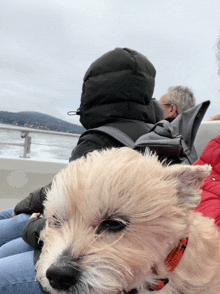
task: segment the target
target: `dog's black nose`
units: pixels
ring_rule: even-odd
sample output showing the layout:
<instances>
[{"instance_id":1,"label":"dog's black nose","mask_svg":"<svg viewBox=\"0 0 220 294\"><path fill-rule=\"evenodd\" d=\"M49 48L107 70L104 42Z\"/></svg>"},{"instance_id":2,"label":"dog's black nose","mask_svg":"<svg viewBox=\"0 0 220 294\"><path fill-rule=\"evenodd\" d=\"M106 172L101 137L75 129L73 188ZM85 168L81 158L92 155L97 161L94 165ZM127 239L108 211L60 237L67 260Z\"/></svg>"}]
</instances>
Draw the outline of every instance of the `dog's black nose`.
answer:
<instances>
[{"instance_id":1,"label":"dog's black nose","mask_svg":"<svg viewBox=\"0 0 220 294\"><path fill-rule=\"evenodd\" d=\"M47 279L48 279L51 286L52 287L57 290L67 290L72 286L76 284L80 275L80 270L75 267L72 264L64 262L65 261L61 260L54 263L47 269L46 274Z\"/></svg>"}]
</instances>

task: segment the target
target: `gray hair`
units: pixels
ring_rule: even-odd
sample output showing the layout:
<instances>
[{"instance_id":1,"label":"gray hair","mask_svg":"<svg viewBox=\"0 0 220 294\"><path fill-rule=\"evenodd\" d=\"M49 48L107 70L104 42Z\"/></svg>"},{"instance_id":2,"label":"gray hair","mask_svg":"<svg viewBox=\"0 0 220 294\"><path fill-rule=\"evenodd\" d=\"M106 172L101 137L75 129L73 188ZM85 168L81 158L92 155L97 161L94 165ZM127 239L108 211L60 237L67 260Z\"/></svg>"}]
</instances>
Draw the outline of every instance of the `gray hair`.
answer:
<instances>
[{"instance_id":1,"label":"gray hair","mask_svg":"<svg viewBox=\"0 0 220 294\"><path fill-rule=\"evenodd\" d=\"M167 104L174 104L177 106L177 110L178 114L179 114L184 111L195 106L196 104L196 100L192 91L192 90L187 87L180 86L176 86L174 87L169 87L167 93L168 93L167 98Z\"/></svg>"}]
</instances>

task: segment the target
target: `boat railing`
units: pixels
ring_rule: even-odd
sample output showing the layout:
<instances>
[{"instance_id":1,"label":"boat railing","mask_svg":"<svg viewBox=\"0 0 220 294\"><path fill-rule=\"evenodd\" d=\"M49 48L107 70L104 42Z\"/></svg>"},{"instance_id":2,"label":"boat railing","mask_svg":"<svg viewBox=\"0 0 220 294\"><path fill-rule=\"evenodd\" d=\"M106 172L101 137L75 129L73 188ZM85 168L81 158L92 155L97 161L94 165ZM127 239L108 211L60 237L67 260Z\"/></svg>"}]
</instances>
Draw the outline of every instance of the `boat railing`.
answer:
<instances>
[{"instance_id":1,"label":"boat railing","mask_svg":"<svg viewBox=\"0 0 220 294\"><path fill-rule=\"evenodd\" d=\"M55 175L68 164L68 155L66 155L66 160L59 160L56 154L56 160L47 156L44 158L34 156L28 160L26 156L29 146L37 144L44 144L44 138L34 143L36 137L33 133L45 134L49 136L53 135L64 136L71 136L70 141L76 141L80 135L74 134L49 131L26 128L8 125L0 125L0 131L13 131L20 132L21 137L24 141L20 145L27 149L24 151L23 158L18 158L14 156L1 156L0 161L0 182L2 183L0 191L0 205L1 209L5 209L13 207L22 199L35 190L40 188L50 183ZM195 147L199 157L200 156L205 147L211 139L217 137L220 133L220 121L216 122L207 122L202 123L198 131L195 141ZM50 137L50 143L48 141L49 149L53 146L52 137ZM30 138L25 146L25 139L32 136L33 140L32 144ZM13 143L7 142L7 138L3 140L9 144ZM20 143L20 137L19 140L12 142ZM59 140L63 145L63 140ZM65 144L60 148L57 150L62 149ZM72 138L76 136L76 140ZM55 140L55 145L58 140ZM40 136L44 137L45 135Z\"/></svg>"},{"instance_id":2,"label":"boat railing","mask_svg":"<svg viewBox=\"0 0 220 294\"><path fill-rule=\"evenodd\" d=\"M49 135L53 135L62 136L60 137L66 136L78 138L80 137L80 134L69 133L63 132L52 131L36 129L29 128L25 127L21 127L12 125L6 125L0 124L0 131L3 130L16 132L20 132L20 135L23 140L24 138L24 142L22 143L0 142L0 145L14 145L23 147L23 154L22 158L27 158L27 154L30 153L31 145L32 144L30 135L36 133ZM202 122L199 128L195 141L195 145L198 155L199 156L200 156L205 147L211 139L212 139L216 137L220 134L220 121L211 121L207 122Z\"/></svg>"},{"instance_id":3,"label":"boat railing","mask_svg":"<svg viewBox=\"0 0 220 294\"><path fill-rule=\"evenodd\" d=\"M19 143L5 142L1 142L0 144L3 145L9 145L22 146L23 148L23 156L20 157L25 158L27 158L27 154L30 153L31 147L31 138L30 134L39 133L41 134L63 136L61 137L66 136L78 138L80 135L81 134L69 133L63 132L51 131L36 129L29 128L25 127L21 127L10 125L0 125L0 130L4 130L14 132L20 132L21 138L24 139L24 143Z\"/></svg>"}]
</instances>

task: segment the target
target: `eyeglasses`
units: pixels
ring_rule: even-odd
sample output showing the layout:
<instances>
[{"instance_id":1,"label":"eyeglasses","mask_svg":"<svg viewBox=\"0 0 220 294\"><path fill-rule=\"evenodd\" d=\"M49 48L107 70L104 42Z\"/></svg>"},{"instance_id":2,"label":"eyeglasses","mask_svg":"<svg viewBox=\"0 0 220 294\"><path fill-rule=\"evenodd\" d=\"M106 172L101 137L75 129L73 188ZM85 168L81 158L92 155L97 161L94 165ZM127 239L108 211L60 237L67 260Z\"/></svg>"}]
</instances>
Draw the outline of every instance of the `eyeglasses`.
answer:
<instances>
[{"instance_id":1,"label":"eyeglasses","mask_svg":"<svg viewBox=\"0 0 220 294\"><path fill-rule=\"evenodd\" d=\"M163 103L165 104L161 103L160 104L162 105L171 106L171 103Z\"/></svg>"}]
</instances>

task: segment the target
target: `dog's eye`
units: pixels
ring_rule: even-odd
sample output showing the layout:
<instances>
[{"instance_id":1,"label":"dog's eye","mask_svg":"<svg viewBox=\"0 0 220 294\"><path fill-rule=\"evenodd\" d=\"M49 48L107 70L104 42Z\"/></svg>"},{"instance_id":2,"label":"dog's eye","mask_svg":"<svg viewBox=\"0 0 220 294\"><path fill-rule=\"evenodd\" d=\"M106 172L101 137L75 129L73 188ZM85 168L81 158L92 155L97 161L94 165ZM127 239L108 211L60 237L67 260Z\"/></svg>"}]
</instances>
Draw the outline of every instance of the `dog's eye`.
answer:
<instances>
[{"instance_id":1,"label":"dog's eye","mask_svg":"<svg viewBox=\"0 0 220 294\"><path fill-rule=\"evenodd\" d=\"M99 234L103 232L114 233L119 232L126 228L126 227L128 224L128 222L124 221L126 222L111 219L107 219L103 221L102 221L98 227L96 233Z\"/></svg>"},{"instance_id":2,"label":"dog's eye","mask_svg":"<svg viewBox=\"0 0 220 294\"><path fill-rule=\"evenodd\" d=\"M49 227L56 228L60 228L62 225L62 220L55 215L53 215L51 219L49 221Z\"/></svg>"}]
</instances>

